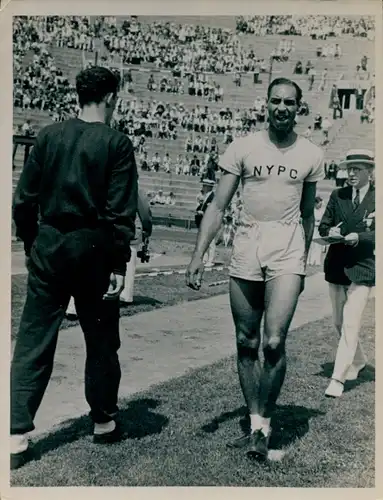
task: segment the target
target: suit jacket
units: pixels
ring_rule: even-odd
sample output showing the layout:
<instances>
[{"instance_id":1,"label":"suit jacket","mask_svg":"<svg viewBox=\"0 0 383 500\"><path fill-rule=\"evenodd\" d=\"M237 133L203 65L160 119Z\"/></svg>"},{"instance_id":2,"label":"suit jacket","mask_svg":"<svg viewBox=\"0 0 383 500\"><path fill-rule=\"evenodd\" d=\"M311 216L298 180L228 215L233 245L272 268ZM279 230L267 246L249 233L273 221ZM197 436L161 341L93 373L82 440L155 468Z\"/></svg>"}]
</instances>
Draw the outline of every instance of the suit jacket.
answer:
<instances>
[{"instance_id":1,"label":"suit jacket","mask_svg":"<svg viewBox=\"0 0 383 500\"><path fill-rule=\"evenodd\" d=\"M340 227L342 236L354 232L359 234L359 243L353 247L341 243L330 245L324 264L325 279L332 284L347 285L353 283L369 286L375 286L375 220L373 216L371 226L367 226L366 218L375 212L375 188L371 185L360 205L355 210L352 201L352 187L349 186L334 190L331 195L318 229L321 236L327 236L331 228L342 222Z\"/></svg>"},{"instance_id":2,"label":"suit jacket","mask_svg":"<svg viewBox=\"0 0 383 500\"><path fill-rule=\"evenodd\" d=\"M197 227L198 229L200 225L203 217L204 216L198 213L198 212L202 211L204 214L208 206L212 201L214 197L214 193L212 190L199 205L198 205L196 210L195 221Z\"/></svg>"}]
</instances>

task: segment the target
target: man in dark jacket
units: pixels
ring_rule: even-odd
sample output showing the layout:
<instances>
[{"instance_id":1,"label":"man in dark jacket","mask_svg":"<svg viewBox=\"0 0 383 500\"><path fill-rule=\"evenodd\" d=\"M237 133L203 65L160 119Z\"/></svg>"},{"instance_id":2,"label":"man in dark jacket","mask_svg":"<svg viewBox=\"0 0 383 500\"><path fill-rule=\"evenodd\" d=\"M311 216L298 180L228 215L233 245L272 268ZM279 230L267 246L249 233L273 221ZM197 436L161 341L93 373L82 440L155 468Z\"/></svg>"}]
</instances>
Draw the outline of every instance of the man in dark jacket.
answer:
<instances>
[{"instance_id":1,"label":"man in dark jacket","mask_svg":"<svg viewBox=\"0 0 383 500\"><path fill-rule=\"evenodd\" d=\"M333 159L328 166L327 169L326 173L326 177L329 179L336 179L336 175L338 168L337 164L336 164Z\"/></svg>"},{"instance_id":2,"label":"man in dark jacket","mask_svg":"<svg viewBox=\"0 0 383 500\"><path fill-rule=\"evenodd\" d=\"M140 188L138 191L138 199L137 212L142 228L141 234L143 243L148 241L152 233L153 224L152 217L152 212L146 195ZM133 291L136 268L137 248L138 240L132 240L131 249L131 257L127 267L125 286L120 296L120 302L127 303L133 303ZM77 314L73 296L71 298L66 311L66 315L69 319L73 320L77 318ZM94 272L99 272L96 268Z\"/></svg>"},{"instance_id":3,"label":"man in dark jacket","mask_svg":"<svg viewBox=\"0 0 383 500\"><path fill-rule=\"evenodd\" d=\"M366 359L359 340L359 333L362 315L375 282L375 190L371 182L375 164L373 154L366 150L351 150L344 161L339 165L348 169L348 186L333 191L319 226L319 232L322 237L327 236L341 239L341 243L331 244L324 263L325 278L329 285L335 327L340 337L332 379L326 391L327 396L337 397L342 396L344 381L356 379L360 370L364 368Z\"/></svg>"},{"instance_id":4,"label":"man in dark jacket","mask_svg":"<svg viewBox=\"0 0 383 500\"><path fill-rule=\"evenodd\" d=\"M130 259L130 242L134 238L137 207L137 172L133 147L128 137L108 126L116 104L120 78L105 68L93 67L80 72L75 80L81 110L80 117L45 127L39 134L19 180L14 199L13 214L18 236L23 240L29 273L26 301L15 346L11 370L11 468L18 468L33 457L27 434L34 429L34 419L43 397L51 375L58 333L70 296L74 296L86 346L85 392L94 425L94 442L102 444L120 440L123 436L116 421L118 393L121 374L117 351L120 347L119 326L119 297L123 289L127 263Z\"/></svg>"}]
</instances>

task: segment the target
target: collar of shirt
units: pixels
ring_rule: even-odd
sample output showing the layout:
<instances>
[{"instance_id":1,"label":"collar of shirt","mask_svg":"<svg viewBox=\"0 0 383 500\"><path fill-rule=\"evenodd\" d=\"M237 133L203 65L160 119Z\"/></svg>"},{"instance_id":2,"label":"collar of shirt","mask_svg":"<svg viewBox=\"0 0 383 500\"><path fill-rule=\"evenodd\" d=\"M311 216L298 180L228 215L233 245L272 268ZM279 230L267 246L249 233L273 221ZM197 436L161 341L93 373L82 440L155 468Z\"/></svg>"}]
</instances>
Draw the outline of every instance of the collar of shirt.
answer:
<instances>
[{"instance_id":1,"label":"collar of shirt","mask_svg":"<svg viewBox=\"0 0 383 500\"><path fill-rule=\"evenodd\" d=\"M208 191L210 192L207 192L203 199L203 203L205 203L210 195L211 195L212 191Z\"/></svg>"},{"instance_id":2,"label":"collar of shirt","mask_svg":"<svg viewBox=\"0 0 383 500\"><path fill-rule=\"evenodd\" d=\"M369 189L369 184L366 184L366 185L360 188L359 191L359 203L361 203ZM354 201L356 194L356 188L353 187L352 190L352 198Z\"/></svg>"}]
</instances>

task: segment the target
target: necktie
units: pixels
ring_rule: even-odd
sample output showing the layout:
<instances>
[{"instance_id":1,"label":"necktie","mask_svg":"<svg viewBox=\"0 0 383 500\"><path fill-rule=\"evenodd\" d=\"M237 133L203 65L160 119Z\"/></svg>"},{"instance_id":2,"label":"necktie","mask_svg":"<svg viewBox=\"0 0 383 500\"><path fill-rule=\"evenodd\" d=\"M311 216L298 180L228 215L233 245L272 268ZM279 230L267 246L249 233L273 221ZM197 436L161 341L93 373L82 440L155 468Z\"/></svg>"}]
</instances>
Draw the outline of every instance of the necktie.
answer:
<instances>
[{"instance_id":1,"label":"necktie","mask_svg":"<svg viewBox=\"0 0 383 500\"><path fill-rule=\"evenodd\" d=\"M360 193L359 189L356 189L356 194L353 201L354 211L359 206L360 202Z\"/></svg>"}]
</instances>

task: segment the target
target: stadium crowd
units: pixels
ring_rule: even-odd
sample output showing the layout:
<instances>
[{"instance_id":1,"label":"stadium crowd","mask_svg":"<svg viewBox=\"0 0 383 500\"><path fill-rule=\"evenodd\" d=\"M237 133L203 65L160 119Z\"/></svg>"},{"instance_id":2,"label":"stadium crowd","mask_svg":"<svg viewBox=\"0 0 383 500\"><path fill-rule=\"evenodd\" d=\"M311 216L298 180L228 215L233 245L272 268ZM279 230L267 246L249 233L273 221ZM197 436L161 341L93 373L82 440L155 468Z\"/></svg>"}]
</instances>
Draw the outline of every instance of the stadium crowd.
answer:
<instances>
[{"instance_id":1,"label":"stadium crowd","mask_svg":"<svg viewBox=\"0 0 383 500\"><path fill-rule=\"evenodd\" d=\"M33 19L25 17L20 17L14 19L13 40L13 62L14 76L13 85L14 89L13 94L14 106L27 110L31 109L48 110L54 120L64 119L68 115L74 115L77 111L77 98L74 87L70 84L68 79L56 65L54 59L47 49L47 44L50 40L46 36L44 18ZM32 51L32 55L27 64L23 63L27 51Z\"/></svg>"},{"instance_id":2,"label":"stadium crowd","mask_svg":"<svg viewBox=\"0 0 383 500\"><path fill-rule=\"evenodd\" d=\"M335 37L343 35L366 37L370 39L374 39L375 25L373 17L365 17L352 19L352 17L338 16L330 16L308 15L302 16L296 15L258 16L241 16L236 19L236 29L237 33L248 33L261 36L269 34L310 36L314 39L326 39L330 37Z\"/></svg>"},{"instance_id":3,"label":"stadium crowd","mask_svg":"<svg viewBox=\"0 0 383 500\"><path fill-rule=\"evenodd\" d=\"M203 155L191 154L178 154L175 160L174 160L167 151L162 158L158 151L156 152L150 157L146 149L137 154L137 163L140 169L144 171L151 171L155 172L162 171L166 173L180 175L179 174L211 178L214 180L217 167L216 161L217 157L216 155L209 152Z\"/></svg>"},{"instance_id":4,"label":"stadium crowd","mask_svg":"<svg viewBox=\"0 0 383 500\"><path fill-rule=\"evenodd\" d=\"M125 20L119 27L116 18L94 18L74 16L50 16L46 17L15 17L13 39L14 55L14 106L26 110L32 109L47 110L56 122L78 113L75 90L57 66L49 50L52 45L94 51L94 36L102 35L108 55L122 57L129 62L149 62L171 69L171 76L161 74L158 81L152 72L149 76L146 87L150 92L182 94L204 98L209 102L224 102L224 88L205 72L213 71L217 73L234 70L232 80L240 87L242 71L261 72L267 70L265 61L258 59L252 49L242 51L241 36L227 29L162 22L143 24L134 16ZM257 97L251 109L232 109L224 105L219 111L206 105L197 105L190 110L181 103L170 104L151 99L148 103L134 97L118 100L113 126L131 136L135 149L140 156L141 169L170 172L173 161L166 156L158 162L158 152L149 159L146 141L150 138L176 141L185 130L188 134L184 149L185 157L176 162L175 172L200 176L210 160L214 162L218 154L217 137L222 137L224 144L229 144L236 136L244 135L267 123L265 99ZM346 19L309 16L303 18L260 16L248 21L247 28L287 35L285 28L293 22L300 27L300 34L311 34L320 27L335 29L335 34L345 33L358 34L363 26L368 30L374 28L371 20L361 20L356 24ZM277 60L286 61L295 49L293 41L283 37L270 54ZM332 123L318 113L304 134L310 138L314 130L322 130L325 143ZM314 88L316 76L315 65L309 60L304 70L302 60L295 64L294 73L307 73L310 91ZM318 44L317 57L341 57L339 44ZM374 121L375 106L373 95L361 113L361 123ZM134 91L132 70L123 72L123 85L128 94ZM368 78L367 61L365 57L356 68L356 77L362 80ZM327 88L327 68L321 74L318 90ZM310 114L308 103L303 101L297 116ZM342 118L342 110L331 104L333 119ZM139 61L133 61L139 45ZM23 60L30 49L32 54L27 61ZM237 20L237 29L241 26L242 18ZM213 134L202 139L201 134Z\"/></svg>"},{"instance_id":5,"label":"stadium crowd","mask_svg":"<svg viewBox=\"0 0 383 500\"><path fill-rule=\"evenodd\" d=\"M158 21L148 24L140 23L138 19L134 16L123 22L121 27L117 26L116 19L105 23L102 33L105 48L112 60L116 57L126 63L134 64L151 63L158 69L167 69L184 74L204 73L208 72L221 74L239 71L244 72L253 71L256 65L264 66L264 61L257 58L253 49L244 49L241 43L240 37L229 29Z\"/></svg>"},{"instance_id":6,"label":"stadium crowd","mask_svg":"<svg viewBox=\"0 0 383 500\"><path fill-rule=\"evenodd\" d=\"M119 26L115 18L105 17L94 18L74 16L49 16L45 18L31 17L21 17L17 20L22 32L25 27L32 36L35 42L87 51L96 51L96 39L100 36L102 45L107 54L102 57L112 63L116 59L126 64L152 63L157 69L168 69L182 74L201 72L224 73L239 71L245 72L258 70L265 71L265 60L257 58L253 49L244 49L239 36L228 29L157 21L150 24L142 23L134 16L127 19Z\"/></svg>"}]
</instances>

